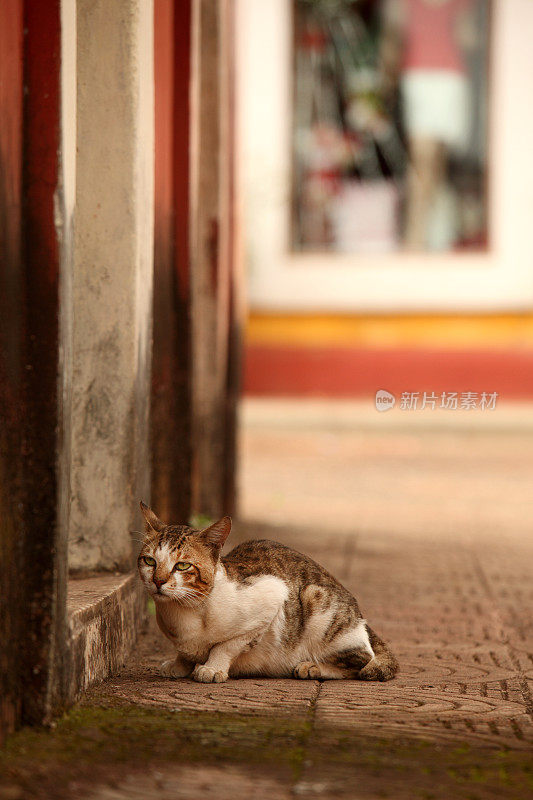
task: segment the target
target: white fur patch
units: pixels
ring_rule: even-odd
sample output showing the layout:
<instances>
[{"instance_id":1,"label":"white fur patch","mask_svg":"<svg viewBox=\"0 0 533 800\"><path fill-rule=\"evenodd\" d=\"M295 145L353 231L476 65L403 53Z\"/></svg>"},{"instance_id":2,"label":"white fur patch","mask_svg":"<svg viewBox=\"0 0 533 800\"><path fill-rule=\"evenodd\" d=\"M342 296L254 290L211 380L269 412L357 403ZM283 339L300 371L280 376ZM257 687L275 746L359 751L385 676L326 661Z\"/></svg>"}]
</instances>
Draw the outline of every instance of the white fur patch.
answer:
<instances>
[{"instance_id":1,"label":"white fur patch","mask_svg":"<svg viewBox=\"0 0 533 800\"><path fill-rule=\"evenodd\" d=\"M186 609L176 603L158 603L158 613L164 626L175 639L178 652L190 659L202 663L206 660L213 646L249 634L251 638L260 638L279 615L288 596L288 588L284 581L274 576L268 575L259 576L245 584L239 583L229 580L223 568L218 566L213 589L204 603L196 609Z\"/></svg>"},{"instance_id":2,"label":"white fur patch","mask_svg":"<svg viewBox=\"0 0 533 800\"><path fill-rule=\"evenodd\" d=\"M366 620L360 619L355 627L342 634L335 640L334 645L336 650L341 652L350 649L362 649L374 657L374 652L371 646L366 625Z\"/></svg>"}]
</instances>

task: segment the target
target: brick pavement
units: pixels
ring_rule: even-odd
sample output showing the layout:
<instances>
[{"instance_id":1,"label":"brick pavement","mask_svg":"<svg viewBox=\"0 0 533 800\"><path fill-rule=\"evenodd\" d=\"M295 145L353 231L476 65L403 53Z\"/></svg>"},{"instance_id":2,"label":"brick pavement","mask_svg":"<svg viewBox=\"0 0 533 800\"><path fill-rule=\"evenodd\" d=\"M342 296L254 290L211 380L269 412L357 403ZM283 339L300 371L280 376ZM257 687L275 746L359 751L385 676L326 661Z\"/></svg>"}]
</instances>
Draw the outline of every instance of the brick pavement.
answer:
<instances>
[{"instance_id":1,"label":"brick pavement","mask_svg":"<svg viewBox=\"0 0 533 800\"><path fill-rule=\"evenodd\" d=\"M252 796L272 800L292 797L409 798L533 798L531 748L533 741L533 640L532 525L533 431L422 430L336 429L326 424L312 430L257 421L243 432L241 479L244 517L236 525L233 543L251 536L275 538L305 551L328 567L355 593L368 620L392 645L401 663L401 675L387 684L277 680L233 680L218 686L159 678L156 667L168 649L152 622L131 659L120 674L90 691L81 708L101 708L107 713L141 708L165 721L181 743L165 761L156 741L143 771L127 762L111 776L105 769L87 797L99 800L145 797L179 798Z\"/></svg>"}]
</instances>

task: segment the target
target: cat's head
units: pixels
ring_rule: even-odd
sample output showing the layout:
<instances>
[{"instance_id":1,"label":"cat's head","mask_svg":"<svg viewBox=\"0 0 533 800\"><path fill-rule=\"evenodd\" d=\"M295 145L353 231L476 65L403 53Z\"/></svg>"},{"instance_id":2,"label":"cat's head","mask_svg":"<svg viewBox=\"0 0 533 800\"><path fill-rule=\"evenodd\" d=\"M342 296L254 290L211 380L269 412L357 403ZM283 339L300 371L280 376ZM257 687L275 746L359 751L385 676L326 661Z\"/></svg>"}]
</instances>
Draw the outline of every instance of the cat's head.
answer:
<instances>
[{"instance_id":1,"label":"cat's head","mask_svg":"<svg viewBox=\"0 0 533 800\"><path fill-rule=\"evenodd\" d=\"M221 550L231 530L231 518L226 516L206 529L200 531L184 525L167 525L160 520L150 508L141 501L140 506L145 522L145 535L142 547L138 557L138 567L141 578L145 586L154 599L159 602L177 601L186 606L192 607L203 601L213 588L215 573Z\"/></svg>"}]
</instances>

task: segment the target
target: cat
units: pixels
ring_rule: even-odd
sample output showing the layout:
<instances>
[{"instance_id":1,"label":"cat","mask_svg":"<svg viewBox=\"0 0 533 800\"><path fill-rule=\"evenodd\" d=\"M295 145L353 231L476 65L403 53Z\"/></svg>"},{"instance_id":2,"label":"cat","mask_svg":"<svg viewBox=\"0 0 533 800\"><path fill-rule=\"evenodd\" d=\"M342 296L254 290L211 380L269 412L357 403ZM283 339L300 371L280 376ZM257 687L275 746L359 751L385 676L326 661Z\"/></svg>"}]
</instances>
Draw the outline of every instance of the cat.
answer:
<instances>
[{"instance_id":1,"label":"cat","mask_svg":"<svg viewBox=\"0 0 533 800\"><path fill-rule=\"evenodd\" d=\"M165 525L147 505L140 503L145 522L145 537L138 559L138 569L144 585L155 602L157 623L162 632L175 645L176 657L161 664L162 674L175 678L191 676L195 681L220 683L233 676L293 677L318 680L348 678L385 681L394 677L398 670L398 662L387 646L366 623L353 596L326 570L307 556L277 542L266 540L252 540L236 546L228 555L221 557L220 552L231 530L231 519L227 516L201 531L184 525Z\"/></svg>"}]
</instances>

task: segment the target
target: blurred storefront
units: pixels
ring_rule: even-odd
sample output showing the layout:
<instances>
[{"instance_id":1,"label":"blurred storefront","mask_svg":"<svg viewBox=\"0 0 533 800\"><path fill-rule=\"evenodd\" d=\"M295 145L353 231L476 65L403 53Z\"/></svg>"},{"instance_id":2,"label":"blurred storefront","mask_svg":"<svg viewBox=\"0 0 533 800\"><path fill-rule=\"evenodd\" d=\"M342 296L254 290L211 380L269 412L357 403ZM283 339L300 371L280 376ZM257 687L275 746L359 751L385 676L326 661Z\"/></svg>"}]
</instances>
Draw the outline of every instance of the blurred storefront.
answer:
<instances>
[{"instance_id":1,"label":"blurred storefront","mask_svg":"<svg viewBox=\"0 0 533 800\"><path fill-rule=\"evenodd\" d=\"M529 232L533 215L533 113L527 103L533 59L528 33L533 27L533 6L525 0L274 0L267 4L249 0L240 3L240 129L250 307L244 388L250 394L366 396L383 387L393 391L497 391L506 398L533 397L533 246Z\"/></svg>"}]
</instances>

